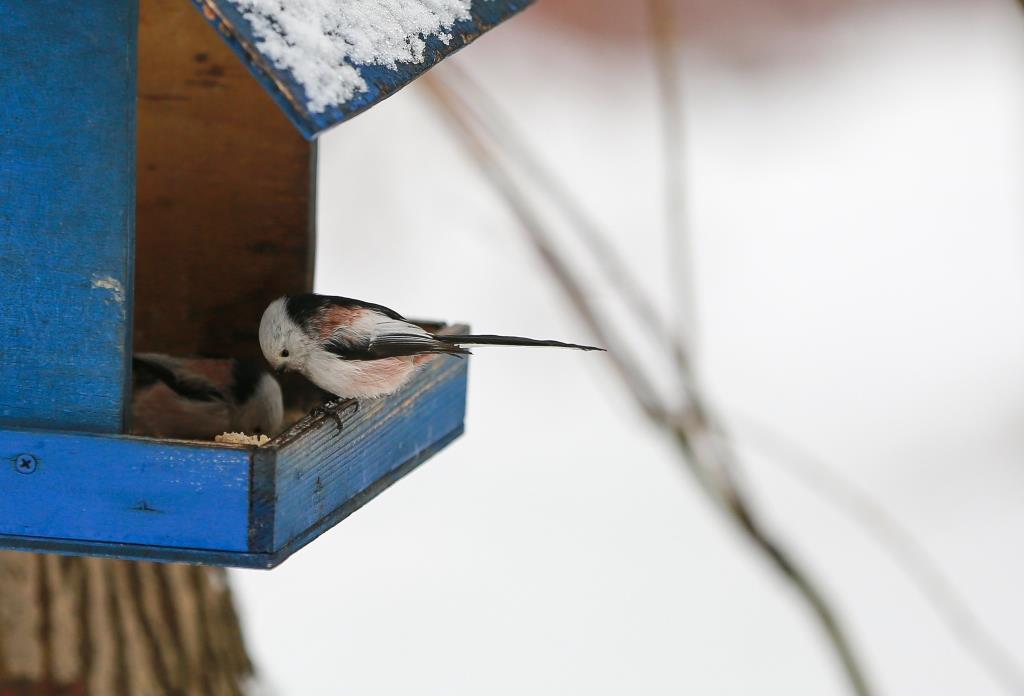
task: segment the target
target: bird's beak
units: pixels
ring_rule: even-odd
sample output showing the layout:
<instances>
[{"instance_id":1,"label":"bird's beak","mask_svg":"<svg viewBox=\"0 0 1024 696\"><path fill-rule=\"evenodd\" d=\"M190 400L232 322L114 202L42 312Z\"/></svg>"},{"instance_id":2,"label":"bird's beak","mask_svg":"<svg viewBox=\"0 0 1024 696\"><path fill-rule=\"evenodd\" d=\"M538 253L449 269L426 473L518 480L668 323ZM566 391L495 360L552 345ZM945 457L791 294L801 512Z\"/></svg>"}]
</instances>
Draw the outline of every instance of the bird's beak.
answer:
<instances>
[{"instance_id":1,"label":"bird's beak","mask_svg":"<svg viewBox=\"0 0 1024 696\"><path fill-rule=\"evenodd\" d=\"M283 375L287 370L288 370L287 365L282 363L282 364L278 366L275 370L275 374L279 376Z\"/></svg>"}]
</instances>

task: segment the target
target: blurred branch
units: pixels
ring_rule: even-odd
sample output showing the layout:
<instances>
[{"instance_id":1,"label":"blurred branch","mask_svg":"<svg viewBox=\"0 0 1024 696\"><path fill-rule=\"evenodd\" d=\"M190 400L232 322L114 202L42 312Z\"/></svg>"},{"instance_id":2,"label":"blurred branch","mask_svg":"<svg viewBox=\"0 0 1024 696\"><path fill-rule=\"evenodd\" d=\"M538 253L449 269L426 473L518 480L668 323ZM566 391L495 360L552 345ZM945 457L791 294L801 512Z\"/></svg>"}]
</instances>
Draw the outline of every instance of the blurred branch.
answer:
<instances>
[{"instance_id":1,"label":"blurred branch","mask_svg":"<svg viewBox=\"0 0 1024 696\"><path fill-rule=\"evenodd\" d=\"M681 324L676 331L686 339L692 353L698 341L698 301L693 259L695 248L687 218L684 163L684 116L682 108L682 74L679 53L681 31L677 20L675 0L648 0L648 11L655 68L658 80L659 114L661 123L662 157L664 171L665 231L668 244L669 278L678 307L676 317Z\"/></svg>"},{"instance_id":2,"label":"blurred branch","mask_svg":"<svg viewBox=\"0 0 1024 696\"><path fill-rule=\"evenodd\" d=\"M569 265L551 244L543 224L524 194L515 183L511 175L493 154L475 124L472 116L455 91L429 73L422 81L427 85L468 152L505 201L521 225L535 251L598 343L606 348L619 375L646 415L656 420L664 417L665 407L630 350L600 317L600 313L592 306L582 286Z\"/></svg>"},{"instance_id":3,"label":"blurred branch","mask_svg":"<svg viewBox=\"0 0 1024 696\"><path fill-rule=\"evenodd\" d=\"M784 546L769 533L732 475L734 454L727 441L719 435L721 429L710 417L701 393L689 380L682 380L687 399L681 410L669 410L659 402L645 372L628 347L628 341L603 319L591 296L572 270L572 264L559 253L553 237L494 147L485 136L486 129L473 116L456 90L450 89L434 71L423 80L459 141L517 218L539 258L594 336L609 349L608 355L624 383L652 424L673 439L681 453L680 461L695 477L710 498L738 527L802 596L819 622L843 667L852 690L860 696L872 693L842 627L820 589Z\"/></svg>"},{"instance_id":4,"label":"blurred branch","mask_svg":"<svg viewBox=\"0 0 1024 696\"><path fill-rule=\"evenodd\" d=\"M492 140L504 143L507 152L559 210L592 256L606 279L617 292L629 310L673 357L680 369L689 374L689 359L682 351L680 344L657 313L641 285L608 241L608 234L573 193L530 146L486 89L461 68L458 62L450 61L444 64L444 74L454 85L453 93L473 94L473 103L461 100L460 108L472 114L476 123L487 131Z\"/></svg>"},{"instance_id":5,"label":"blurred branch","mask_svg":"<svg viewBox=\"0 0 1024 696\"><path fill-rule=\"evenodd\" d=\"M740 436L766 453L774 451L773 461L792 476L830 501L856 523L883 548L918 588L957 641L1011 694L1024 694L1024 674L1013 656L1006 651L1000 642L984 625L972 610L966 598L957 591L936 561L903 525L864 491L791 439L749 418L730 419L740 424Z\"/></svg>"}]
</instances>

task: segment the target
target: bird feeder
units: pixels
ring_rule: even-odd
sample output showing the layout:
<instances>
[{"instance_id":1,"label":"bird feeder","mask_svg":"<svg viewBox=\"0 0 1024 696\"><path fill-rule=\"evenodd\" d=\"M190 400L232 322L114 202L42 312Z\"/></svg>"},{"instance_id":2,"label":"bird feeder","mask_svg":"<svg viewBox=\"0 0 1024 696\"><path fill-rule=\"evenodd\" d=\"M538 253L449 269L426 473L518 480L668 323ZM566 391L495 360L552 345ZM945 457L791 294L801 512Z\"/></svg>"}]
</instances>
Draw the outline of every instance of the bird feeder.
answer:
<instances>
[{"instance_id":1,"label":"bird feeder","mask_svg":"<svg viewBox=\"0 0 1024 696\"><path fill-rule=\"evenodd\" d=\"M258 0L0 0L0 356L0 549L272 568L461 434L465 410L467 361L447 357L434 360L402 391L347 414L342 432L330 417L308 416L262 448L127 436L133 350L180 354L217 354L260 359L256 332L263 307L276 296L311 291L316 192L316 136L381 101L434 64L527 5L529 0L455 0L445 3L377 3L394 20L383 29L351 24L345 0L299 0L283 3ZM300 389L285 384L294 406L309 406ZM325 41L295 40L305 34Z\"/></svg>"}]
</instances>

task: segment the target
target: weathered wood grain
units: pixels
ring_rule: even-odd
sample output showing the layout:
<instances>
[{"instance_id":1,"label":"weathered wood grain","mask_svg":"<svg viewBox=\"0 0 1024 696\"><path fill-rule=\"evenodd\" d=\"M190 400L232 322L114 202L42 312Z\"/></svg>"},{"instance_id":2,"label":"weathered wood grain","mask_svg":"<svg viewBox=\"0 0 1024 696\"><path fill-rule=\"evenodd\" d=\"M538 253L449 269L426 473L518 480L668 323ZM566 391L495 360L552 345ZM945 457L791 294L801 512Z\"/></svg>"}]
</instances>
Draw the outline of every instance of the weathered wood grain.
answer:
<instances>
[{"instance_id":1,"label":"weathered wood grain","mask_svg":"<svg viewBox=\"0 0 1024 696\"><path fill-rule=\"evenodd\" d=\"M469 44L484 33L526 7L533 0L478 0L472 4L471 18L456 23L448 32L452 36L446 44L439 36L424 37L427 45L422 63L402 63L395 69L379 66L358 66L369 88L345 103L318 113L308 110L305 90L288 69L277 68L271 60L262 55L251 24L230 0L192 0L208 20L215 25L220 34L306 138L312 139L324 131L362 112L390 96L444 58Z\"/></svg>"},{"instance_id":2,"label":"weathered wood grain","mask_svg":"<svg viewBox=\"0 0 1024 696\"><path fill-rule=\"evenodd\" d=\"M0 288L0 423L11 426L114 432L122 431L128 383L131 302L134 193L136 0L67 3L61 0L0 0L0 268L4 276Z\"/></svg>"},{"instance_id":3,"label":"weathered wood grain","mask_svg":"<svg viewBox=\"0 0 1024 696\"><path fill-rule=\"evenodd\" d=\"M258 322L268 302L283 294L305 292L312 289L313 220L315 150L297 134L264 91L187 1L181 0L142 0L139 43L138 118L138 200L135 314L135 349L180 355L207 354L262 360L257 339Z\"/></svg>"},{"instance_id":4,"label":"weathered wood grain","mask_svg":"<svg viewBox=\"0 0 1024 696\"><path fill-rule=\"evenodd\" d=\"M170 695L241 696L253 670L245 650L224 571L220 569L0 552L0 692L0 696Z\"/></svg>"}]
</instances>

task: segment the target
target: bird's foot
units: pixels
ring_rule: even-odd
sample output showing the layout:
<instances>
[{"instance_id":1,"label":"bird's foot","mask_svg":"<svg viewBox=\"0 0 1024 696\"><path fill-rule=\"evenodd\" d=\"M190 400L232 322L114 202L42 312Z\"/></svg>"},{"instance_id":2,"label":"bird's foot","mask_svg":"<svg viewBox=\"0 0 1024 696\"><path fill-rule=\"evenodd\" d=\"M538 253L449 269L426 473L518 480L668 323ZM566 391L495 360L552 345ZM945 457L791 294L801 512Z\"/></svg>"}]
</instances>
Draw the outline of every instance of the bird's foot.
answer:
<instances>
[{"instance_id":1,"label":"bird's foot","mask_svg":"<svg viewBox=\"0 0 1024 696\"><path fill-rule=\"evenodd\" d=\"M355 399L335 399L313 409L313 416L329 415L335 422L339 433L344 430L344 420L343 416L351 412L352 416L359 412L359 402Z\"/></svg>"}]
</instances>

